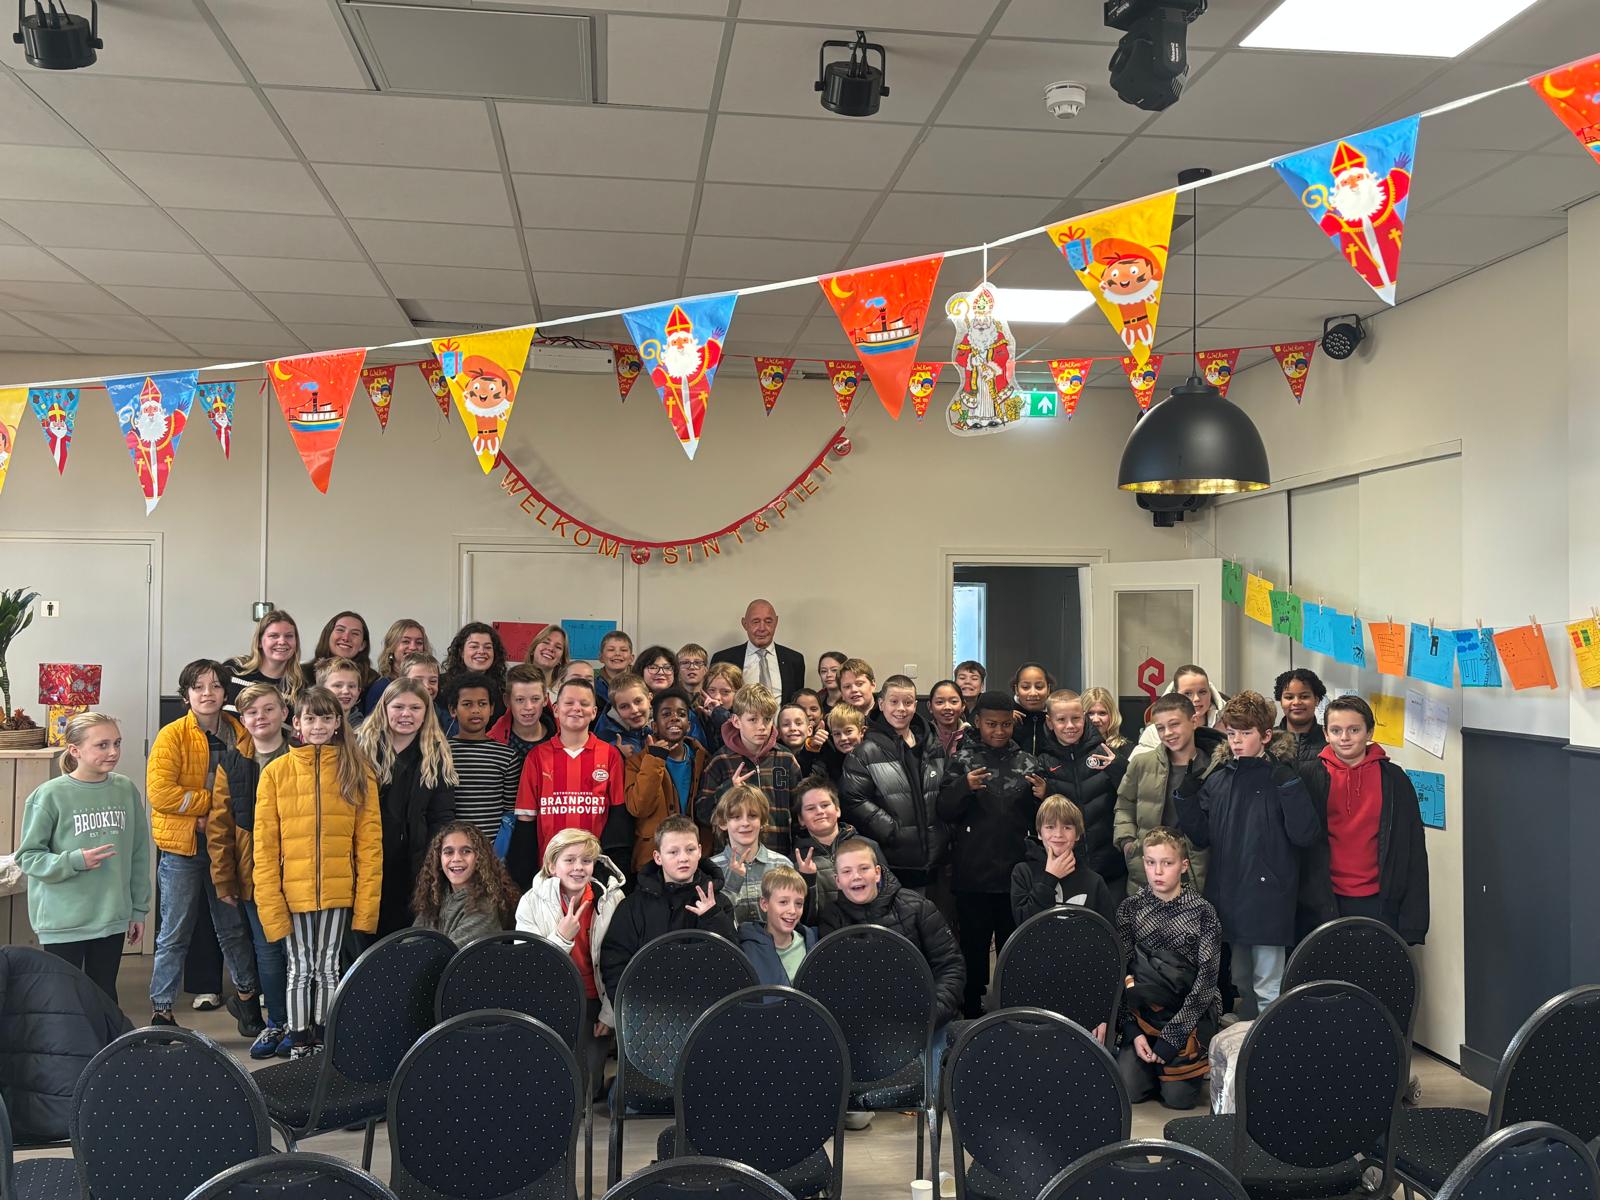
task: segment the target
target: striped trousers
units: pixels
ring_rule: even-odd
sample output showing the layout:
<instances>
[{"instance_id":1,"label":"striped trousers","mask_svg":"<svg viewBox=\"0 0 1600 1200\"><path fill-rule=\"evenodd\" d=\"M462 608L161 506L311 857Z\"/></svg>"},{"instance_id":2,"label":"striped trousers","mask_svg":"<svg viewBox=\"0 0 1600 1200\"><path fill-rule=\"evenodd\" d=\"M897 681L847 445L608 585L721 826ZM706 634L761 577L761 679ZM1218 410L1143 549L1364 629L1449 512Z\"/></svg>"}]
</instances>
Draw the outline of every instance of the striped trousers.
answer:
<instances>
[{"instance_id":1,"label":"striped trousers","mask_svg":"<svg viewBox=\"0 0 1600 1200\"><path fill-rule=\"evenodd\" d=\"M325 1023L326 1014L340 977L340 945L351 924L352 910L347 907L291 914L291 930L287 938L287 1004L289 1029L298 1032L305 1032L313 1021L320 1025Z\"/></svg>"}]
</instances>

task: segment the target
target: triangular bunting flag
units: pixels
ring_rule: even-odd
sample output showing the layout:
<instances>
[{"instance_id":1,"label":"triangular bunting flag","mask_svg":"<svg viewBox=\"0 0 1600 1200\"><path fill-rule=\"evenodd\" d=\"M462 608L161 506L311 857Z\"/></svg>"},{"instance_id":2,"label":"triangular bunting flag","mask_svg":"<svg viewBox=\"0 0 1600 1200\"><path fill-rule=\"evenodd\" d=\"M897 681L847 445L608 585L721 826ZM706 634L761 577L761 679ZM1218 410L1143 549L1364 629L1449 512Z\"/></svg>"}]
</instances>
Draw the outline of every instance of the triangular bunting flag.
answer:
<instances>
[{"instance_id":1,"label":"triangular bunting flag","mask_svg":"<svg viewBox=\"0 0 1600 1200\"><path fill-rule=\"evenodd\" d=\"M1145 363L1140 364L1134 356L1123 356L1121 362L1128 379L1135 398L1141 410L1148 410L1152 403L1164 354L1152 354Z\"/></svg>"},{"instance_id":2,"label":"triangular bunting flag","mask_svg":"<svg viewBox=\"0 0 1600 1200\"><path fill-rule=\"evenodd\" d=\"M622 316L662 401L675 434L688 457L693 459L702 435L710 395L737 299L736 293L724 293L632 310Z\"/></svg>"},{"instance_id":3,"label":"triangular bunting flag","mask_svg":"<svg viewBox=\"0 0 1600 1200\"><path fill-rule=\"evenodd\" d=\"M210 425L227 459L231 457L231 436L236 398L236 384L231 382L201 384L196 395L205 410Z\"/></svg>"},{"instance_id":4,"label":"triangular bunting flag","mask_svg":"<svg viewBox=\"0 0 1600 1200\"><path fill-rule=\"evenodd\" d=\"M419 369L428 384L442 415L448 416L450 405L450 389L441 365L437 357L431 357L416 363Z\"/></svg>"},{"instance_id":5,"label":"triangular bunting flag","mask_svg":"<svg viewBox=\"0 0 1600 1200\"><path fill-rule=\"evenodd\" d=\"M1600 53L1530 78L1528 83L1596 161L1600 163Z\"/></svg>"},{"instance_id":6,"label":"triangular bunting flag","mask_svg":"<svg viewBox=\"0 0 1600 1200\"><path fill-rule=\"evenodd\" d=\"M1312 358L1317 344L1315 340L1273 345L1273 353L1297 402L1301 401L1307 382Z\"/></svg>"},{"instance_id":7,"label":"triangular bunting flag","mask_svg":"<svg viewBox=\"0 0 1600 1200\"><path fill-rule=\"evenodd\" d=\"M935 362L915 362L908 378L908 390L918 422L923 420L942 372L943 364Z\"/></svg>"},{"instance_id":8,"label":"triangular bunting flag","mask_svg":"<svg viewBox=\"0 0 1600 1200\"><path fill-rule=\"evenodd\" d=\"M823 276L818 282L857 353L861 368L872 382L882 404L894 420L900 417L918 343L927 317L943 255L934 256Z\"/></svg>"},{"instance_id":9,"label":"triangular bunting flag","mask_svg":"<svg viewBox=\"0 0 1600 1200\"><path fill-rule=\"evenodd\" d=\"M314 486L324 494L328 489L334 457L345 426L366 351L358 348L291 357L268 362L267 373L299 454Z\"/></svg>"},{"instance_id":10,"label":"triangular bunting flag","mask_svg":"<svg viewBox=\"0 0 1600 1200\"><path fill-rule=\"evenodd\" d=\"M1216 388L1220 395L1226 397L1240 352L1239 348L1198 351L1195 356L1197 371L1205 382Z\"/></svg>"},{"instance_id":11,"label":"triangular bunting flag","mask_svg":"<svg viewBox=\"0 0 1600 1200\"><path fill-rule=\"evenodd\" d=\"M642 372L643 364L638 351L632 344L612 343L614 369L616 377L620 400L625 402L634 384Z\"/></svg>"},{"instance_id":12,"label":"triangular bunting flag","mask_svg":"<svg viewBox=\"0 0 1600 1200\"><path fill-rule=\"evenodd\" d=\"M39 421L50 452L58 468L58 474L64 473L80 400L78 388L36 388L29 391L29 403Z\"/></svg>"},{"instance_id":13,"label":"triangular bunting flag","mask_svg":"<svg viewBox=\"0 0 1600 1200\"><path fill-rule=\"evenodd\" d=\"M362 369L360 379L379 422L381 430L386 430L391 408L396 368L393 364L386 366L369 366Z\"/></svg>"},{"instance_id":14,"label":"triangular bunting flag","mask_svg":"<svg viewBox=\"0 0 1600 1200\"><path fill-rule=\"evenodd\" d=\"M1090 358L1052 359L1048 364L1052 379L1059 396L1061 411L1069 420L1075 412L1094 360Z\"/></svg>"},{"instance_id":15,"label":"triangular bunting flag","mask_svg":"<svg viewBox=\"0 0 1600 1200\"><path fill-rule=\"evenodd\" d=\"M1419 117L1414 116L1275 160L1273 166L1310 216L1336 244L1340 254L1385 303L1395 304L1404 229L1415 158Z\"/></svg>"},{"instance_id":16,"label":"triangular bunting flag","mask_svg":"<svg viewBox=\"0 0 1600 1200\"><path fill-rule=\"evenodd\" d=\"M146 500L147 515L153 510L165 492L173 460L178 449L196 391L198 370L107 378L105 386L118 420Z\"/></svg>"},{"instance_id":17,"label":"triangular bunting flag","mask_svg":"<svg viewBox=\"0 0 1600 1200\"><path fill-rule=\"evenodd\" d=\"M1176 194L1171 192L1143 201L1079 217L1050 227L1047 231L1053 245L1059 249L1118 334L1126 348L1141 365L1150 357L1156 334L1163 279L1167 263Z\"/></svg>"},{"instance_id":18,"label":"triangular bunting flag","mask_svg":"<svg viewBox=\"0 0 1600 1200\"><path fill-rule=\"evenodd\" d=\"M766 357L758 356L754 359L766 414L770 415L784 386L793 370L795 358Z\"/></svg>"},{"instance_id":19,"label":"triangular bunting flag","mask_svg":"<svg viewBox=\"0 0 1600 1200\"><path fill-rule=\"evenodd\" d=\"M526 327L433 340L433 345L461 420L484 474L490 473L498 457L536 327Z\"/></svg>"},{"instance_id":20,"label":"triangular bunting flag","mask_svg":"<svg viewBox=\"0 0 1600 1200\"><path fill-rule=\"evenodd\" d=\"M14 457L18 428L23 410L27 406L29 389L21 387L0 389L0 490L4 485L8 471Z\"/></svg>"},{"instance_id":21,"label":"triangular bunting flag","mask_svg":"<svg viewBox=\"0 0 1600 1200\"><path fill-rule=\"evenodd\" d=\"M857 360L828 360L826 364L832 386L841 414L847 418L850 411L863 373L862 366Z\"/></svg>"}]
</instances>

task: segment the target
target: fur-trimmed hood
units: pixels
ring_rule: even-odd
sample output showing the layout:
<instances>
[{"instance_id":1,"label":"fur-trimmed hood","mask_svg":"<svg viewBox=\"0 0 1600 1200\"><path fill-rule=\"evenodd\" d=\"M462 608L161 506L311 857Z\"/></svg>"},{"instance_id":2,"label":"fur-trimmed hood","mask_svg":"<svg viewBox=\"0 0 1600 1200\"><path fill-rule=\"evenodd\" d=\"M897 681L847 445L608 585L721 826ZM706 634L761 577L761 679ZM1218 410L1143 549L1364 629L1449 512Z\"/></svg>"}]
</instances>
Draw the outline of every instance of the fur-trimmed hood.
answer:
<instances>
[{"instance_id":1,"label":"fur-trimmed hood","mask_svg":"<svg viewBox=\"0 0 1600 1200\"><path fill-rule=\"evenodd\" d=\"M1294 735L1283 729L1275 729L1270 732L1266 747L1266 757L1294 765L1297 761L1297 744ZM1212 753L1211 764L1213 770L1233 763L1234 757L1225 735Z\"/></svg>"}]
</instances>

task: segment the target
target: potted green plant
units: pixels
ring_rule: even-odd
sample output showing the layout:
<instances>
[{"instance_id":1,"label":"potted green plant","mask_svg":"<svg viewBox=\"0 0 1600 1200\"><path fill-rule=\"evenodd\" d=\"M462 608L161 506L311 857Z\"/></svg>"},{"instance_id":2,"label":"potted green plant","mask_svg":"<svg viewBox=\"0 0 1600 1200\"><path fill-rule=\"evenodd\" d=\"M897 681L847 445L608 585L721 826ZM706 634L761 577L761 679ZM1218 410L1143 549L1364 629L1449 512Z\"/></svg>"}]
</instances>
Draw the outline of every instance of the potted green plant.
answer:
<instances>
[{"instance_id":1,"label":"potted green plant","mask_svg":"<svg viewBox=\"0 0 1600 1200\"><path fill-rule=\"evenodd\" d=\"M7 654L13 639L32 623L34 616L33 606L38 594L19 588L12 591L0 590L0 749L30 749L44 747L47 734L21 709L12 710Z\"/></svg>"}]
</instances>

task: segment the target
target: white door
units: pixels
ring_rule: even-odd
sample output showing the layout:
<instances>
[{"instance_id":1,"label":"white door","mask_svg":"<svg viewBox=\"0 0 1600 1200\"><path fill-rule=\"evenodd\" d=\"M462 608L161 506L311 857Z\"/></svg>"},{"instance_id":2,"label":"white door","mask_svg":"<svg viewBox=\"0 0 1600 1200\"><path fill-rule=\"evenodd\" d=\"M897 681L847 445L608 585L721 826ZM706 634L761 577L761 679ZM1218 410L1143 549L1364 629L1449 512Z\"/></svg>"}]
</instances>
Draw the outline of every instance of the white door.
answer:
<instances>
[{"instance_id":1,"label":"white door","mask_svg":"<svg viewBox=\"0 0 1600 1200\"><path fill-rule=\"evenodd\" d=\"M623 552L616 558L568 545L467 542L460 543L461 587L461 621L505 621L547 623L586 620L612 621L622 628L637 627L637 570Z\"/></svg>"},{"instance_id":2,"label":"white door","mask_svg":"<svg viewBox=\"0 0 1600 1200\"><path fill-rule=\"evenodd\" d=\"M1127 703L1148 695L1150 686L1162 691L1179 666L1192 663L1205 667L1216 686L1226 691L1221 580L1222 559L1187 559L1157 562L1097 564L1084 571L1083 600L1086 611L1088 682L1110 688L1127 709Z\"/></svg>"}]
</instances>

